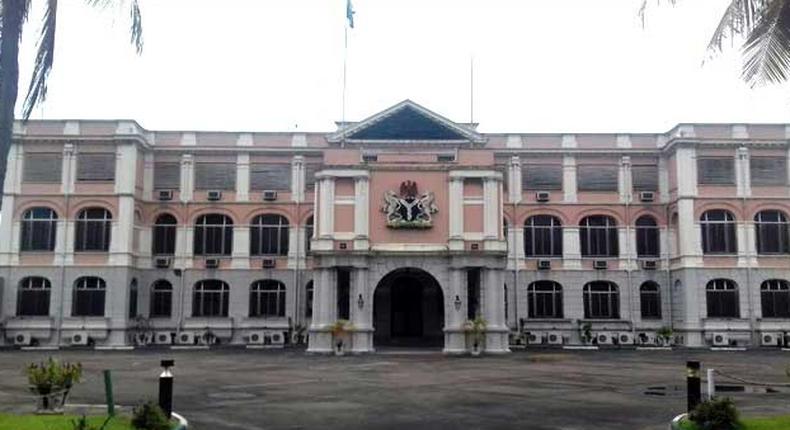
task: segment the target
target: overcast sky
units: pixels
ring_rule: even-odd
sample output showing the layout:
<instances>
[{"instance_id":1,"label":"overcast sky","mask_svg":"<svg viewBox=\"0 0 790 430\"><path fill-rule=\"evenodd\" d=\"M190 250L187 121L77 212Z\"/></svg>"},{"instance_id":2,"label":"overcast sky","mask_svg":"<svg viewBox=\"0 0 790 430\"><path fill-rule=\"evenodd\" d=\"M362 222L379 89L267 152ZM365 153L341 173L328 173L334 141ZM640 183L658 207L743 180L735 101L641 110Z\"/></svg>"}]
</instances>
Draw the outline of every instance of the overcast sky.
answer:
<instances>
[{"instance_id":1,"label":"overcast sky","mask_svg":"<svg viewBox=\"0 0 790 430\"><path fill-rule=\"evenodd\" d=\"M790 122L790 92L787 85L750 90L740 79L740 55L736 48L703 64L707 42L728 0L679 0L679 6L651 6L644 28L637 15L641 0L354 0L355 24L348 37L347 120L359 120L406 98L459 122L470 120L470 57L474 56L474 119L485 132L661 132L680 122ZM127 16L115 10L98 11L86 6L83 0L60 1L55 67L51 76L49 97L33 118L132 118L150 129L285 131L331 131L341 116L345 0L141 0L145 41L144 54L137 56L129 43ZM27 86L39 16L35 14L26 28L21 59L20 101Z\"/></svg>"}]
</instances>

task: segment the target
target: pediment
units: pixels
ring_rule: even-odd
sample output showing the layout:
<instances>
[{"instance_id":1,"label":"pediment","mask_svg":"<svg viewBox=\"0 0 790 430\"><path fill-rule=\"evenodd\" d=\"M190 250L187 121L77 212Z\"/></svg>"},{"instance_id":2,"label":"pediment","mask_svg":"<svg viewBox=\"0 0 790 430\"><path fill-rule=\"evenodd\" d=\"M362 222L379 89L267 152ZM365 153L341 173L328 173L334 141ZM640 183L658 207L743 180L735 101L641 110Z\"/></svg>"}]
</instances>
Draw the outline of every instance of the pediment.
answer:
<instances>
[{"instance_id":1,"label":"pediment","mask_svg":"<svg viewBox=\"0 0 790 430\"><path fill-rule=\"evenodd\" d=\"M440 142L469 142L482 143L485 139L471 127L465 124L456 123L421 106L408 99L383 111L357 123L340 125L340 130L327 138L331 142L395 142L399 141Z\"/></svg>"}]
</instances>

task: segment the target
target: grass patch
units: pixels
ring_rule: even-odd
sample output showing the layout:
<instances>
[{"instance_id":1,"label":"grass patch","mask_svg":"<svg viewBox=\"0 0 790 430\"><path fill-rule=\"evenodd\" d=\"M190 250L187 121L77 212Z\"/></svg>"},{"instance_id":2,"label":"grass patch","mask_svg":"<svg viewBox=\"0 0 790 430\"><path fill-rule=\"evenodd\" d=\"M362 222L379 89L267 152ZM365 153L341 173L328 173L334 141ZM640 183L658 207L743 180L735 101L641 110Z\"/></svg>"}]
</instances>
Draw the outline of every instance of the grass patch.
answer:
<instances>
[{"instance_id":1,"label":"grass patch","mask_svg":"<svg viewBox=\"0 0 790 430\"><path fill-rule=\"evenodd\" d=\"M80 417L76 415L22 415L6 414L0 413L0 430L72 430L72 421ZM133 430L129 417L121 416L116 416L110 421L105 430ZM89 424L99 427L105 420L107 416L88 416Z\"/></svg>"},{"instance_id":2,"label":"grass patch","mask_svg":"<svg viewBox=\"0 0 790 430\"><path fill-rule=\"evenodd\" d=\"M740 430L783 430L790 429L790 415L785 415L783 416L764 418L743 418L741 421L742 425ZM679 426L681 430L698 430L698 427L694 423L687 419L679 421Z\"/></svg>"}]
</instances>

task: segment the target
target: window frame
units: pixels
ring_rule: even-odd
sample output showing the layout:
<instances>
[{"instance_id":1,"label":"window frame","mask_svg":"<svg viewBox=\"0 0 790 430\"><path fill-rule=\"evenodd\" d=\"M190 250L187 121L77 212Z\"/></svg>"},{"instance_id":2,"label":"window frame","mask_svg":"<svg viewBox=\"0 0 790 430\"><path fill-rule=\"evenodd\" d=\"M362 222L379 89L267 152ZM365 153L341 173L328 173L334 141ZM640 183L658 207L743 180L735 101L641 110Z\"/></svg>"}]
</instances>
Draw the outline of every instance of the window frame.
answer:
<instances>
[{"instance_id":1,"label":"window frame","mask_svg":"<svg viewBox=\"0 0 790 430\"><path fill-rule=\"evenodd\" d=\"M661 289L659 284L653 281L646 281L639 286L640 308L640 315L642 320L662 320L662 315Z\"/></svg>"},{"instance_id":2,"label":"window frame","mask_svg":"<svg viewBox=\"0 0 790 430\"><path fill-rule=\"evenodd\" d=\"M709 281L706 285L705 289L707 318L724 319L740 319L740 299L738 285L733 280L722 278L716 278ZM733 303L727 303L726 300L733 300ZM730 313L727 308L728 308L735 312Z\"/></svg>"},{"instance_id":3,"label":"window frame","mask_svg":"<svg viewBox=\"0 0 790 430\"><path fill-rule=\"evenodd\" d=\"M84 276L75 280L73 293L72 314L73 317L104 317L106 312L106 283L103 278L92 276ZM97 311L101 307L101 312Z\"/></svg>"},{"instance_id":4,"label":"window frame","mask_svg":"<svg viewBox=\"0 0 790 430\"><path fill-rule=\"evenodd\" d=\"M149 318L171 318L173 309L173 285L168 281L164 279L158 279L151 286L150 295ZM167 312L161 312L161 310L167 308Z\"/></svg>"},{"instance_id":5,"label":"window frame","mask_svg":"<svg viewBox=\"0 0 790 430\"><path fill-rule=\"evenodd\" d=\"M175 255L177 240L178 222L176 217L169 213L160 213L157 217L152 227L151 240L151 251L153 256L171 256Z\"/></svg>"},{"instance_id":6,"label":"window frame","mask_svg":"<svg viewBox=\"0 0 790 430\"><path fill-rule=\"evenodd\" d=\"M584 314L584 319L593 320L620 320L620 301L619 288L615 283L608 281L591 281L584 285L583 290Z\"/></svg>"},{"instance_id":7,"label":"window frame","mask_svg":"<svg viewBox=\"0 0 790 430\"><path fill-rule=\"evenodd\" d=\"M562 285L555 281L545 280L531 282L527 287L527 296L528 312L527 317L530 319L562 319L564 316L563 301L563 292ZM550 308L550 312L546 310Z\"/></svg>"},{"instance_id":8,"label":"window frame","mask_svg":"<svg viewBox=\"0 0 790 430\"><path fill-rule=\"evenodd\" d=\"M660 235L660 228L655 218L651 215L643 215L636 219L634 226L636 235L636 246L637 258L659 258L661 250ZM646 224L648 222L651 224Z\"/></svg>"},{"instance_id":9,"label":"window frame","mask_svg":"<svg viewBox=\"0 0 790 430\"><path fill-rule=\"evenodd\" d=\"M51 296L51 282L47 278L40 276L27 276L19 281L17 291L17 299L16 316L23 317L49 317Z\"/></svg>"},{"instance_id":10,"label":"window frame","mask_svg":"<svg viewBox=\"0 0 790 430\"><path fill-rule=\"evenodd\" d=\"M196 256L232 256L234 224L232 219L227 215L220 213L210 213L198 216L195 220L193 227L194 233L193 254ZM221 217L221 223L217 223L214 219L210 223L211 217Z\"/></svg>"},{"instance_id":11,"label":"window frame","mask_svg":"<svg viewBox=\"0 0 790 430\"><path fill-rule=\"evenodd\" d=\"M56 211L48 207L40 206L42 207L32 207L26 210L22 216L20 230L20 252L54 252L56 244L58 217ZM36 211L48 211L48 217L37 217ZM37 239L42 239L46 241L44 244L37 243ZM40 229L47 229L44 231L37 231ZM43 234L45 238L40 237Z\"/></svg>"},{"instance_id":12,"label":"window frame","mask_svg":"<svg viewBox=\"0 0 790 430\"><path fill-rule=\"evenodd\" d=\"M255 216L250 225L250 255L255 256L287 256L289 249L289 242L290 224L287 218L283 215L272 213L266 213Z\"/></svg>"},{"instance_id":13,"label":"window frame","mask_svg":"<svg viewBox=\"0 0 790 430\"><path fill-rule=\"evenodd\" d=\"M699 219L702 245L702 250L704 255L732 255L737 254L738 250L737 235L737 220L733 213L725 209L709 209L702 213ZM711 219L711 215L722 214L724 219ZM716 237L717 232L721 234L721 244Z\"/></svg>"},{"instance_id":14,"label":"window frame","mask_svg":"<svg viewBox=\"0 0 790 430\"><path fill-rule=\"evenodd\" d=\"M100 207L89 207L80 210L75 223L74 252L109 252L112 236L112 213L107 209ZM93 210L97 212L93 215L98 215L98 211L103 211L100 217L90 217ZM101 231L93 231L93 229L98 229ZM90 243L93 241L98 241L95 243Z\"/></svg>"},{"instance_id":15,"label":"window frame","mask_svg":"<svg viewBox=\"0 0 790 430\"><path fill-rule=\"evenodd\" d=\"M782 319L790 319L790 283L782 279L767 279L761 283L760 287L761 305L761 314L762 318ZM778 296L784 296L779 299Z\"/></svg>"},{"instance_id":16,"label":"window frame","mask_svg":"<svg viewBox=\"0 0 790 430\"><path fill-rule=\"evenodd\" d=\"M229 314L229 286L226 282L216 279L204 279L195 283L193 288L192 312L191 316L197 318L227 318ZM216 300L213 304L210 300Z\"/></svg>"},{"instance_id":17,"label":"window frame","mask_svg":"<svg viewBox=\"0 0 790 430\"><path fill-rule=\"evenodd\" d=\"M590 215L584 217L579 224L579 230L581 254L583 258L611 258L619 256L619 228L615 218L608 215ZM597 221L603 225L597 225L591 224L591 221ZM603 247L606 251L602 253L597 252ZM598 243L602 240L603 244Z\"/></svg>"},{"instance_id":18,"label":"window frame","mask_svg":"<svg viewBox=\"0 0 790 430\"><path fill-rule=\"evenodd\" d=\"M249 298L249 311L248 316L251 318L281 318L286 316L286 287L284 283L280 281L272 279L262 279L254 282L250 285Z\"/></svg>"},{"instance_id":19,"label":"window frame","mask_svg":"<svg viewBox=\"0 0 790 430\"><path fill-rule=\"evenodd\" d=\"M762 255L781 255L790 254L790 230L787 217L783 211L775 209L767 209L759 212L754 216L755 232L755 245L757 254ZM766 250L767 244L764 238L773 238L774 236L777 240L777 249ZM762 218L768 214L773 214L778 215L776 220L765 220Z\"/></svg>"},{"instance_id":20,"label":"window frame","mask_svg":"<svg viewBox=\"0 0 790 430\"><path fill-rule=\"evenodd\" d=\"M537 214L527 218L524 222L524 252L526 257L562 257L563 253L563 227L562 222L557 216L546 214ZM548 222L548 224L536 224L537 221L544 222ZM548 245L541 242L548 240ZM544 251L548 248L548 253Z\"/></svg>"}]
</instances>

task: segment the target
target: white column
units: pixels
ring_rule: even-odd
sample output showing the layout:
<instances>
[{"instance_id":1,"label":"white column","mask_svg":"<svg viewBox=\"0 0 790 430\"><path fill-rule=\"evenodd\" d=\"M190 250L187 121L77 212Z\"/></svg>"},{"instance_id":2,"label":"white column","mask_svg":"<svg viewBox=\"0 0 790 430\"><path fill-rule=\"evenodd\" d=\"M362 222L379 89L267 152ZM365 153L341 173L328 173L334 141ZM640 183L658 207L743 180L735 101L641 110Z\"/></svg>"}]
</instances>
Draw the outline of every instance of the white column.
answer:
<instances>
[{"instance_id":1,"label":"white column","mask_svg":"<svg viewBox=\"0 0 790 430\"><path fill-rule=\"evenodd\" d=\"M336 304L334 298L335 287L331 269L325 268L314 269L314 300L313 315L310 328L308 352L326 353L332 351L332 336L330 332L326 331L328 326L334 322L336 313Z\"/></svg>"},{"instance_id":2,"label":"white column","mask_svg":"<svg viewBox=\"0 0 790 430\"><path fill-rule=\"evenodd\" d=\"M449 230L449 248L452 250L464 250L463 233L463 178L457 177L451 177L449 184L449 202L448 206Z\"/></svg>"},{"instance_id":3,"label":"white column","mask_svg":"<svg viewBox=\"0 0 790 430\"><path fill-rule=\"evenodd\" d=\"M700 264L699 258L701 255L701 245L700 232L694 214L694 200L686 198L678 200L677 204L678 216L678 250L682 260L682 264L686 266L696 266Z\"/></svg>"},{"instance_id":4,"label":"white column","mask_svg":"<svg viewBox=\"0 0 790 430\"><path fill-rule=\"evenodd\" d=\"M299 230L302 228L289 228L288 232L289 240L289 245L287 257L289 262L287 264L289 269L296 269L296 262L299 256L296 252L302 253L303 249L302 242L300 242L300 237ZM299 249L297 252L297 246Z\"/></svg>"},{"instance_id":5,"label":"white column","mask_svg":"<svg viewBox=\"0 0 790 430\"><path fill-rule=\"evenodd\" d=\"M182 202L187 202L193 200L194 180L194 165L193 156L190 154L184 154L181 159L180 196Z\"/></svg>"},{"instance_id":6,"label":"white column","mask_svg":"<svg viewBox=\"0 0 790 430\"><path fill-rule=\"evenodd\" d=\"M632 201L632 181L631 160L629 156L622 156L618 172L618 187L620 202L623 203L628 203Z\"/></svg>"},{"instance_id":7,"label":"white column","mask_svg":"<svg viewBox=\"0 0 790 430\"><path fill-rule=\"evenodd\" d=\"M509 203L517 203L521 202L523 190L522 189L522 168L519 156L514 156L510 159L508 175L509 180L508 185Z\"/></svg>"},{"instance_id":8,"label":"white column","mask_svg":"<svg viewBox=\"0 0 790 430\"><path fill-rule=\"evenodd\" d=\"M244 269L248 269L250 266L249 260L250 256L250 227L245 225L243 226L237 225L233 227L233 244L231 266L233 268Z\"/></svg>"},{"instance_id":9,"label":"white column","mask_svg":"<svg viewBox=\"0 0 790 430\"><path fill-rule=\"evenodd\" d=\"M137 156L138 156L136 144L126 144L124 145L119 145L116 149L115 172L115 193L133 196L135 193L136 184Z\"/></svg>"},{"instance_id":10,"label":"white column","mask_svg":"<svg viewBox=\"0 0 790 430\"><path fill-rule=\"evenodd\" d=\"M672 230L668 227L661 227L659 230L659 235L660 257L663 258L671 258L675 256L671 254L673 249L675 245L672 239Z\"/></svg>"},{"instance_id":11,"label":"white column","mask_svg":"<svg viewBox=\"0 0 790 430\"><path fill-rule=\"evenodd\" d=\"M466 320L467 306L466 287L465 268L451 267L449 271L449 279L448 292L445 296L445 338L444 353L462 353L466 351L466 336L463 330L463 325ZM456 309L456 297L460 302L460 306Z\"/></svg>"},{"instance_id":12,"label":"white column","mask_svg":"<svg viewBox=\"0 0 790 430\"><path fill-rule=\"evenodd\" d=\"M65 249L63 256L63 265L74 265L74 247L76 232L75 227L75 222L72 220L66 220L65 225L64 243L63 245Z\"/></svg>"},{"instance_id":13,"label":"white column","mask_svg":"<svg viewBox=\"0 0 790 430\"><path fill-rule=\"evenodd\" d=\"M151 227L145 226L141 226L139 230L139 250L136 251L140 256L149 257L151 256L152 242L152 231ZM150 258L146 260L150 262Z\"/></svg>"},{"instance_id":14,"label":"white column","mask_svg":"<svg viewBox=\"0 0 790 430\"><path fill-rule=\"evenodd\" d=\"M66 219L60 218L56 224L56 233L53 264L57 266L58 265L65 264L65 257L68 250L68 244L66 240L68 224Z\"/></svg>"},{"instance_id":15,"label":"white column","mask_svg":"<svg viewBox=\"0 0 790 430\"><path fill-rule=\"evenodd\" d=\"M11 242L10 264L13 266L19 265L19 260L21 245L20 241L21 229L21 223L19 219L15 219L12 223L12 232L9 240L5 240Z\"/></svg>"},{"instance_id":16,"label":"white column","mask_svg":"<svg viewBox=\"0 0 790 430\"><path fill-rule=\"evenodd\" d=\"M695 148L691 147L679 147L676 151L676 172L678 197L697 197L697 161Z\"/></svg>"},{"instance_id":17,"label":"white column","mask_svg":"<svg viewBox=\"0 0 790 430\"><path fill-rule=\"evenodd\" d=\"M68 143L63 146L61 177L61 193L66 194L70 194L74 193L75 187L76 167L76 152L73 144Z\"/></svg>"},{"instance_id":18,"label":"white column","mask_svg":"<svg viewBox=\"0 0 790 430\"><path fill-rule=\"evenodd\" d=\"M151 152L146 152L144 155L143 184L143 200L153 200L154 164L154 154Z\"/></svg>"},{"instance_id":19,"label":"white column","mask_svg":"<svg viewBox=\"0 0 790 430\"><path fill-rule=\"evenodd\" d=\"M237 176L236 181L236 202L246 202L250 200L250 158L249 153L239 153L237 156L237 165L236 172Z\"/></svg>"},{"instance_id":20,"label":"white column","mask_svg":"<svg viewBox=\"0 0 790 430\"><path fill-rule=\"evenodd\" d=\"M118 197L118 208L117 219L113 219L111 231L110 248L109 264L119 266L130 266L133 262L133 245L134 223L134 196L122 195Z\"/></svg>"},{"instance_id":21,"label":"white column","mask_svg":"<svg viewBox=\"0 0 790 430\"><path fill-rule=\"evenodd\" d=\"M487 177L483 179L483 195L484 205L483 210L484 240L497 240L499 236L499 226L501 222L498 218L499 213L498 184L494 178Z\"/></svg>"},{"instance_id":22,"label":"white column","mask_svg":"<svg viewBox=\"0 0 790 430\"><path fill-rule=\"evenodd\" d=\"M737 222L736 227L737 253L738 258L736 263L740 267L744 267L748 266L750 257L754 257L756 254L756 247L754 225L749 222L744 221L742 222Z\"/></svg>"},{"instance_id":23,"label":"white column","mask_svg":"<svg viewBox=\"0 0 790 430\"><path fill-rule=\"evenodd\" d=\"M320 220L318 224L319 230L319 238L324 238L331 239L334 234L334 203L335 187L334 178L330 177L324 177L320 179L319 204L320 209L319 214Z\"/></svg>"},{"instance_id":24,"label":"white column","mask_svg":"<svg viewBox=\"0 0 790 430\"><path fill-rule=\"evenodd\" d=\"M579 232L579 228L575 226L563 227L563 267L566 269L581 269L581 254Z\"/></svg>"},{"instance_id":25,"label":"white column","mask_svg":"<svg viewBox=\"0 0 790 430\"><path fill-rule=\"evenodd\" d=\"M668 167L666 162L666 158L662 156L658 161L658 183L659 201L662 203L669 203L669 174Z\"/></svg>"},{"instance_id":26,"label":"white column","mask_svg":"<svg viewBox=\"0 0 790 430\"><path fill-rule=\"evenodd\" d=\"M508 339L508 334L509 330L506 324L504 313L504 283L502 277L502 271L495 269L484 269L483 273L484 277L483 281L485 317L487 324L486 343L485 348L486 352L493 353L500 353L509 352Z\"/></svg>"},{"instance_id":27,"label":"white column","mask_svg":"<svg viewBox=\"0 0 790 430\"><path fill-rule=\"evenodd\" d=\"M744 147L739 147L736 151L735 167L736 169L736 193L737 197L747 197L751 196L750 165L750 157L748 148Z\"/></svg>"},{"instance_id":28,"label":"white column","mask_svg":"<svg viewBox=\"0 0 790 430\"><path fill-rule=\"evenodd\" d=\"M12 240L14 220L15 200L15 196L19 193L21 189L18 172L21 171L22 147L18 144L12 144L9 149L2 198L2 208L0 208L1 217L0 222L0 251L0 266L11 264L12 255L18 256L18 248L13 248Z\"/></svg>"},{"instance_id":29,"label":"white column","mask_svg":"<svg viewBox=\"0 0 790 430\"><path fill-rule=\"evenodd\" d=\"M12 144L9 149L7 163L3 192L4 195L13 194L19 194L21 191L21 178L23 167L24 156L23 147L19 144Z\"/></svg>"},{"instance_id":30,"label":"white column","mask_svg":"<svg viewBox=\"0 0 790 430\"><path fill-rule=\"evenodd\" d=\"M369 181L367 177L355 177L355 195L354 218L354 231L355 235L354 246L354 250L361 250L365 251L369 249L369 243L368 239L369 235Z\"/></svg>"},{"instance_id":31,"label":"white column","mask_svg":"<svg viewBox=\"0 0 790 430\"><path fill-rule=\"evenodd\" d=\"M352 346L353 352L369 352L373 351L373 330L372 321L373 295L368 285L368 268L355 268L351 275L351 297L350 310L352 323L354 327ZM362 307L359 306L359 297L362 296Z\"/></svg>"},{"instance_id":32,"label":"white column","mask_svg":"<svg viewBox=\"0 0 790 430\"><path fill-rule=\"evenodd\" d=\"M570 203L575 203L577 200L577 181L576 160L574 156L570 155L563 156L563 179L564 201Z\"/></svg>"},{"instance_id":33,"label":"white column","mask_svg":"<svg viewBox=\"0 0 790 430\"><path fill-rule=\"evenodd\" d=\"M176 242L175 255L178 260L174 263L174 267L181 268L191 268L193 264L193 251L194 231L193 226L188 224L191 220L185 220L185 224L179 225L176 231Z\"/></svg>"},{"instance_id":34,"label":"white column","mask_svg":"<svg viewBox=\"0 0 790 430\"><path fill-rule=\"evenodd\" d=\"M293 157L292 164L291 193L293 202L303 202L305 197L305 181L304 156L298 155Z\"/></svg>"}]
</instances>

